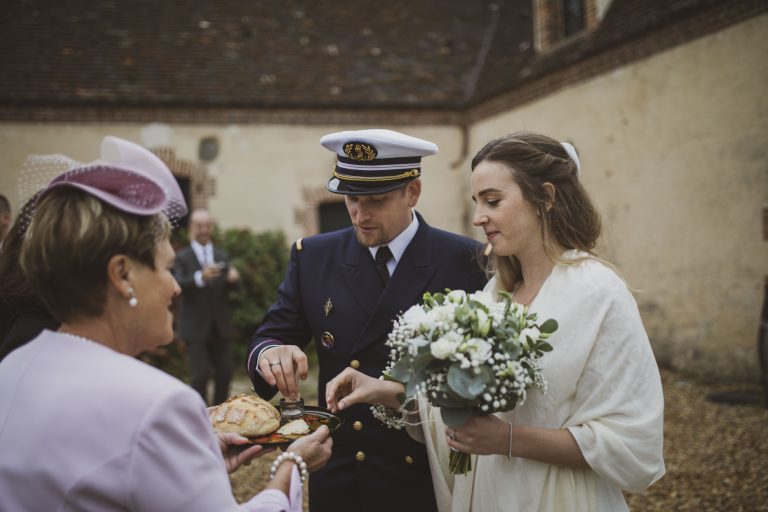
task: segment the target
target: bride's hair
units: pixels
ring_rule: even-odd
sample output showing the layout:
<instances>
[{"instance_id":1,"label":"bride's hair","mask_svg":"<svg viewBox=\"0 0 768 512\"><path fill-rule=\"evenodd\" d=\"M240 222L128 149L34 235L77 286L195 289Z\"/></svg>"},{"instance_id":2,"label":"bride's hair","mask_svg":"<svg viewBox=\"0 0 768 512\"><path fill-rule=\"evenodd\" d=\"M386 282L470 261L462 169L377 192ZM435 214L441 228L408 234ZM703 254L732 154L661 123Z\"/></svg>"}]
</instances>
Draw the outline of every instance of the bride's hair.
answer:
<instances>
[{"instance_id":1,"label":"bride's hair","mask_svg":"<svg viewBox=\"0 0 768 512\"><path fill-rule=\"evenodd\" d=\"M471 164L472 170L483 161L499 162L506 165L510 170L515 181L521 189L524 199L533 204L539 213L541 234L546 254L553 262L564 263L557 248L580 250L594 257L594 249L601 232L600 216L578 178L579 170L576 162L570 157L561 143L547 136L529 132L517 132L490 141L473 157ZM523 279L519 261L513 256L499 256L494 254L490 260L488 270L496 275L498 289L510 291ZM555 190L554 203L542 184L552 183Z\"/></svg>"}]
</instances>

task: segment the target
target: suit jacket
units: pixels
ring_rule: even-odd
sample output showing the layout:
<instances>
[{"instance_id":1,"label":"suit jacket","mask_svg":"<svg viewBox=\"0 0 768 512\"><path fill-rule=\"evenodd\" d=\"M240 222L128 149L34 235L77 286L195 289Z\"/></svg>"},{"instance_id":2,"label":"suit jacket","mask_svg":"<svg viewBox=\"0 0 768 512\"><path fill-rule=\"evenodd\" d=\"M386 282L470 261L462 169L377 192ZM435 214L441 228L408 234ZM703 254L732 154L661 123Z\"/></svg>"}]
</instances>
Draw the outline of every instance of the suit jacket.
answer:
<instances>
[{"instance_id":1,"label":"suit jacket","mask_svg":"<svg viewBox=\"0 0 768 512\"><path fill-rule=\"evenodd\" d=\"M179 330L181 338L188 342L204 341L210 333L212 326L216 326L221 337L226 338L232 337L234 330L229 302L227 295L231 285L226 280L226 269L222 271L222 275L211 283L207 283L204 287L198 287L194 279L195 272L203 270L191 245L180 250L177 254L173 272L182 290L179 309ZM227 252L214 246L214 258L216 262L222 262L229 266L230 260Z\"/></svg>"},{"instance_id":2,"label":"suit jacket","mask_svg":"<svg viewBox=\"0 0 768 512\"><path fill-rule=\"evenodd\" d=\"M256 391L268 400L276 393L275 388L267 385L255 370L257 352L265 346L283 343L303 347L314 337L319 359L318 402L325 408L324 390L327 382L350 365L369 375L378 377L387 364L389 353L385 340L398 313L419 302L426 291L435 292L448 288L475 291L483 287L487 281L478 259L483 247L474 240L430 227L419 215L419 227L383 291L370 250L357 242L353 227L304 239L300 250L292 246L289 268L279 288L277 300L268 311L260 327L252 338L248 370ZM358 404L341 413L343 424L334 435L334 447L331 459L324 469L310 475L310 504L313 511L336 510L435 510L435 504L427 456L423 445L411 439L405 432L388 429L372 416L368 405ZM326 348L320 340L324 337L333 337L332 348Z\"/></svg>"},{"instance_id":3,"label":"suit jacket","mask_svg":"<svg viewBox=\"0 0 768 512\"><path fill-rule=\"evenodd\" d=\"M239 506L234 499L223 459L204 404L197 392L171 376L133 358L91 341L45 330L39 337L10 354L0 365L0 480L0 511L71 511L78 510L123 511L128 510L198 512L247 510L254 511L301 510L301 487L297 473L293 474L291 503L280 491L268 490Z\"/></svg>"}]
</instances>

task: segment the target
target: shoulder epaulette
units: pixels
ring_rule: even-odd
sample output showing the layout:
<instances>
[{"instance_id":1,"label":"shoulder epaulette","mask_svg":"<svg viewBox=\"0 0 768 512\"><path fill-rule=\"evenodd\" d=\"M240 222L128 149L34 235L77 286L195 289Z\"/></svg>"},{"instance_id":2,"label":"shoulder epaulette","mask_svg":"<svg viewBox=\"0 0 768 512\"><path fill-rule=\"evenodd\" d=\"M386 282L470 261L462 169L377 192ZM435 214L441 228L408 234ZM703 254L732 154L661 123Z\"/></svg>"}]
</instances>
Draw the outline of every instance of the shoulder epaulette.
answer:
<instances>
[{"instance_id":1,"label":"shoulder epaulette","mask_svg":"<svg viewBox=\"0 0 768 512\"><path fill-rule=\"evenodd\" d=\"M302 245L303 237L298 239L297 239L295 243L297 251L302 251Z\"/></svg>"}]
</instances>

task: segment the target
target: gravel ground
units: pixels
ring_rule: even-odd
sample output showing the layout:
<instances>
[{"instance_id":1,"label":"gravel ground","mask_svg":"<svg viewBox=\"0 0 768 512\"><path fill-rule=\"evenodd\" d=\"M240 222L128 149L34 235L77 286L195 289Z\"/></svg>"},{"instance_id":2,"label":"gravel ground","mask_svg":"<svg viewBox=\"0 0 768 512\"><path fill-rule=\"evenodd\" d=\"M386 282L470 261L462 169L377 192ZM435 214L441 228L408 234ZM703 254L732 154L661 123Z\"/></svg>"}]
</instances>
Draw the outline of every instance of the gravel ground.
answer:
<instances>
[{"instance_id":1,"label":"gravel ground","mask_svg":"<svg viewBox=\"0 0 768 512\"><path fill-rule=\"evenodd\" d=\"M768 412L761 403L746 405L729 405L708 400L707 395L728 391L739 391L753 396L761 392L757 386L708 385L688 380L676 373L664 370L662 374L665 397L665 457L667 474L643 495L626 495L631 511L768 511ZM276 455L271 453L230 475L234 492L239 501L247 499L263 488L268 477L269 466ZM305 396L308 403L317 403L312 399L314 383L306 386Z\"/></svg>"}]
</instances>

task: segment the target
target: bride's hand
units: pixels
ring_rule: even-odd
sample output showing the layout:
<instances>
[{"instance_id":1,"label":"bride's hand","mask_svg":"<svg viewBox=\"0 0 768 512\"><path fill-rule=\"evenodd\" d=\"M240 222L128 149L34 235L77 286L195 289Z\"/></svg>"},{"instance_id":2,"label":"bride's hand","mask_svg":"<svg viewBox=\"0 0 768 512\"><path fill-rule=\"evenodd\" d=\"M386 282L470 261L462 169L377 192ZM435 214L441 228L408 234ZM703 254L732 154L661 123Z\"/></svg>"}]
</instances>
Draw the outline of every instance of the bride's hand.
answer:
<instances>
[{"instance_id":1,"label":"bride's hand","mask_svg":"<svg viewBox=\"0 0 768 512\"><path fill-rule=\"evenodd\" d=\"M445 432L448 445L452 448L465 453L484 455L493 454L507 454L509 443L509 424L493 415L486 416L473 416L459 427L446 427Z\"/></svg>"},{"instance_id":2,"label":"bride's hand","mask_svg":"<svg viewBox=\"0 0 768 512\"><path fill-rule=\"evenodd\" d=\"M388 407L398 408L400 404L397 396L405 390L402 384L373 378L351 368L347 368L327 383L326 388L326 402L329 409L335 413L357 403L380 403Z\"/></svg>"}]
</instances>

